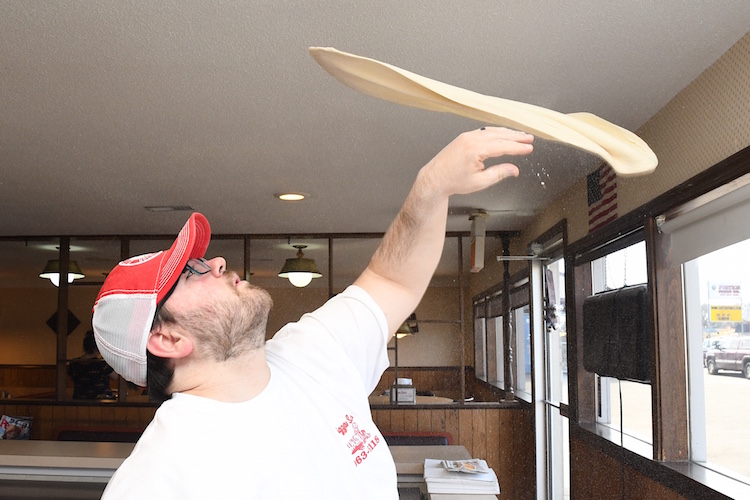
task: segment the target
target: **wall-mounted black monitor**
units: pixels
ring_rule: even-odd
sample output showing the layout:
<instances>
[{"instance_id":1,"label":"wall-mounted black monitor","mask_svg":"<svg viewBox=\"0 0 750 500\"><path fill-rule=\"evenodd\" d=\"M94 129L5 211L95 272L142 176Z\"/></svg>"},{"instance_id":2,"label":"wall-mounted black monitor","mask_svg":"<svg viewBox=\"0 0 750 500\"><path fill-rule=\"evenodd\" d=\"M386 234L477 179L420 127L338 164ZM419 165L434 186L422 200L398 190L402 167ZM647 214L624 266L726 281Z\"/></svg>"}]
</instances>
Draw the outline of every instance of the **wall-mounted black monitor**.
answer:
<instances>
[{"instance_id":1,"label":"wall-mounted black monitor","mask_svg":"<svg viewBox=\"0 0 750 500\"><path fill-rule=\"evenodd\" d=\"M643 382L650 382L650 351L647 286L643 284L599 293L585 299L583 306L583 363L586 370L606 377Z\"/></svg>"}]
</instances>

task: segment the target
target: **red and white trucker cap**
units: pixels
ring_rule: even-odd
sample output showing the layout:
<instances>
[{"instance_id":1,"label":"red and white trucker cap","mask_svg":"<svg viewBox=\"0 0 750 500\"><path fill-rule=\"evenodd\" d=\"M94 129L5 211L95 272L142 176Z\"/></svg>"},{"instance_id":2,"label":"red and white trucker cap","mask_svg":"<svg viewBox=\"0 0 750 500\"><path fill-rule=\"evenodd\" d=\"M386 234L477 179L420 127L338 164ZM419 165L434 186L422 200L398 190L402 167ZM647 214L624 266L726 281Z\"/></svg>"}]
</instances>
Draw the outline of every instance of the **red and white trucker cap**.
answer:
<instances>
[{"instance_id":1,"label":"red and white trucker cap","mask_svg":"<svg viewBox=\"0 0 750 500\"><path fill-rule=\"evenodd\" d=\"M139 386L146 386L147 370L146 359L147 343L157 307L167 296L179 278L189 259L204 257L211 238L209 222L201 213L194 213L185 224L169 250L132 257L119 263L106 278L93 307L93 328L98 349L106 362L122 377Z\"/></svg>"}]
</instances>

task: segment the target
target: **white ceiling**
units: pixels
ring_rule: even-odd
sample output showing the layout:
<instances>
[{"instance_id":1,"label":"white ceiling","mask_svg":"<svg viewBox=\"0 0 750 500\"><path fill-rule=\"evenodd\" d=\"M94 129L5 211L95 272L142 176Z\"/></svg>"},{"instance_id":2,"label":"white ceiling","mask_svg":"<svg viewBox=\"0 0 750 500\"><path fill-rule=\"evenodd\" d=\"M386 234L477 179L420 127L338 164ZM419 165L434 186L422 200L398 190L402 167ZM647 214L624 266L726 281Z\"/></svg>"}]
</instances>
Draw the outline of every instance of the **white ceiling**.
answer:
<instances>
[{"instance_id":1,"label":"white ceiling","mask_svg":"<svg viewBox=\"0 0 750 500\"><path fill-rule=\"evenodd\" d=\"M749 1L485 1L479 0L266 2L257 0L197 1L59 1L0 0L0 236L72 234L175 234L188 215L184 213L150 213L144 206L184 204L207 215L215 233L274 233L383 232L394 217L418 169L458 133L482 125L453 116L406 108L359 94L334 80L308 56L308 46L327 46L384 61L437 80L487 94L543 106L562 112L587 111L634 131L744 35L750 26ZM532 157L522 163L521 177L482 193L453 199L449 230L469 230L468 209L490 209L489 230L521 229L530 217L598 164L596 158L568 147L539 141ZM311 193L310 200L295 204L281 203L272 194L289 190Z\"/></svg>"}]
</instances>

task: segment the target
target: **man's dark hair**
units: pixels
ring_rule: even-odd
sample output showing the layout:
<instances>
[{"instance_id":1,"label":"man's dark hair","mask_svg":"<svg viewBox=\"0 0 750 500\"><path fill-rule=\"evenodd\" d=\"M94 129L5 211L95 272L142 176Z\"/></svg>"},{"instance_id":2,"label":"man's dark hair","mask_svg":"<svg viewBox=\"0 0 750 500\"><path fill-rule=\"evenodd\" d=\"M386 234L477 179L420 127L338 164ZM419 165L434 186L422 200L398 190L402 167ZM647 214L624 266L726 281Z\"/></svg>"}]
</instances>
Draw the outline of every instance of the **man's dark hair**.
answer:
<instances>
[{"instance_id":1,"label":"man's dark hair","mask_svg":"<svg viewBox=\"0 0 750 500\"><path fill-rule=\"evenodd\" d=\"M155 401L160 403L171 398L170 386L172 382L174 374L174 368L171 360L154 355L147 350L147 388L150 400ZM175 324L174 316L163 306L158 306L152 326L151 331L157 330L166 324Z\"/></svg>"}]
</instances>

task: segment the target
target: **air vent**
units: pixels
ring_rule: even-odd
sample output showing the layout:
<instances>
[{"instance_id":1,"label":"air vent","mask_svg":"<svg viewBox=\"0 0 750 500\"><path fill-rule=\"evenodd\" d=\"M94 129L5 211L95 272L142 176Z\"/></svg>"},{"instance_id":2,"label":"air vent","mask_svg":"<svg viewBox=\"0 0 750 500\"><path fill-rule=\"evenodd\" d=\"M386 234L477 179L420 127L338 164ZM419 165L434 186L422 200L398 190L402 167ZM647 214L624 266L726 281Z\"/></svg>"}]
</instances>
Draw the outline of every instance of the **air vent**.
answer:
<instances>
[{"instance_id":1,"label":"air vent","mask_svg":"<svg viewBox=\"0 0 750 500\"><path fill-rule=\"evenodd\" d=\"M147 210L154 212L164 212L187 211L195 211L192 207L185 205L166 205L162 206L149 206L143 207Z\"/></svg>"}]
</instances>

